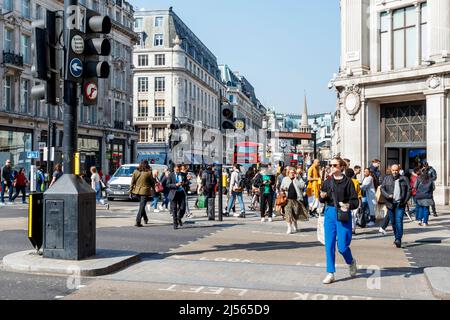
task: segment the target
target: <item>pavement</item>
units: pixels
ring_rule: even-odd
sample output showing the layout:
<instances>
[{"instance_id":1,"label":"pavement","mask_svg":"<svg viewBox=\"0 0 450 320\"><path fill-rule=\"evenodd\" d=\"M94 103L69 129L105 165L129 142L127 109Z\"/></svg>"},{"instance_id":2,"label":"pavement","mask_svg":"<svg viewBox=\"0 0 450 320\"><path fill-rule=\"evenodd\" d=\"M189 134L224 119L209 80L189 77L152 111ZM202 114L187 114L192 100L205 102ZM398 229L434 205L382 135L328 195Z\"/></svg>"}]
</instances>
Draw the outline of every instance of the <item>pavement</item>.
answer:
<instances>
[{"instance_id":1,"label":"pavement","mask_svg":"<svg viewBox=\"0 0 450 320\"><path fill-rule=\"evenodd\" d=\"M336 283L327 286L320 283L325 275L325 258L324 247L317 241L316 232L317 219L299 223L301 231L291 235L286 235L286 227L281 217L276 217L273 223L261 223L257 213L249 212L246 219L225 217L223 222L207 220L206 210L191 210L194 216L186 220L182 229L175 231L171 228L171 217L168 212L150 213L150 224L140 229L132 229L137 204L127 203L111 203L110 211L99 207L97 214L98 241L104 248L110 237L101 237L104 231L124 244L120 249L140 252L141 261L113 274L97 277L81 277L81 285L68 293L61 293L60 298L69 300L106 299L138 300L142 299L243 300L273 299L278 300L327 300L418 299L422 300L449 299L446 285L449 281L448 272L450 265L450 207L438 208L439 218L431 217L429 228L421 227L405 219L404 249L394 248L392 230L385 237L378 233L378 228L359 229L352 242L351 248L358 265L359 272L355 278L349 278L348 268L340 255L336 256L337 270ZM0 230L15 230L21 226L26 230L26 218L9 216L3 219L0 207ZM173 241L170 246L160 248L160 240L163 234ZM151 236L151 243L145 243L145 238ZM195 237L189 237L195 233L200 233ZM193 207L193 197L189 206ZM154 248L148 251L147 246Z\"/></svg>"}]
</instances>

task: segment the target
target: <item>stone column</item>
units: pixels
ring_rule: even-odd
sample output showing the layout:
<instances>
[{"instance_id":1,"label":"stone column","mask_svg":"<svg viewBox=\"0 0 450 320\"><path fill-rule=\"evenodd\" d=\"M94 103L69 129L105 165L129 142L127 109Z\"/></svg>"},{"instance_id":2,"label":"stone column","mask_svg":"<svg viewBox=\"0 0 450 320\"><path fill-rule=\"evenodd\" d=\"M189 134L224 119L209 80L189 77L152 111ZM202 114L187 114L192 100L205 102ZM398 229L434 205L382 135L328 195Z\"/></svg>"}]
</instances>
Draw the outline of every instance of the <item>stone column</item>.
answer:
<instances>
[{"instance_id":1,"label":"stone column","mask_svg":"<svg viewBox=\"0 0 450 320\"><path fill-rule=\"evenodd\" d=\"M427 133L427 162L437 171L436 189L434 193L435 201L437 205L447 205L449 200L448 175L448 164L449 160L447 147L448 141L449 120L448 119L449 111L448 96L445 91L437 90L439 91L430 91L426 92Z\"/></svg>"},{"instance_id":2,"label":"stone column","mask_svg":"<svg viewBox=\"0 0 450 320\"><path fill-rule=\"evenodd\" d=\"M450 1L446 0L428 0L428 20L430 31L429 30L430 40L430 59L433 60L438 61L442 60L442 53L446 52L450 55Z\"/></svg>"},{"instance_id":3,"label":"stone column","mask_svg":"<svg viewBox=\"0 0 450 320\"><path fill-rule=\"evenodd\" d=\"M380 106L378 102L373 101L369 100L366 104L366 125L365 123L366 130L366 157L365 161L364 166L369 166L372 160L376 158L381 160L381 144L380 140L381 136L380 119Z\"/></svg>"}]
</instances>

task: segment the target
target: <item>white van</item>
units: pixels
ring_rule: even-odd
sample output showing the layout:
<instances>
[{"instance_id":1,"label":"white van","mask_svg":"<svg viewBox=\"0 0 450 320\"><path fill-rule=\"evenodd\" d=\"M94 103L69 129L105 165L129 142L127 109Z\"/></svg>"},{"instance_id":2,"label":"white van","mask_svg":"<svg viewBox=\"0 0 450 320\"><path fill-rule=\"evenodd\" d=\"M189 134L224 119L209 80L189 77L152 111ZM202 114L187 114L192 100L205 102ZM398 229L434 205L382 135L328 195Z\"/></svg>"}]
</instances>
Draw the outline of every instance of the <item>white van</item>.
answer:
<instances>
[{"instance_id":1,"label":"white van","mask_svg":"<svg viewBox=\"0 0 450 320\"><path fill-rule=\"evenodd\" d=\"M133 172L138 168L139 164L125 164L120 167L114 174L110 179L107 185L107 196L109 201L116 199L128 200L130 197L129 189L130 189ZM158 170L158 177L161 177L162 173L168 168L166 165L152 164L150 166L152 170Z\"/></svg>"}]
</instances>

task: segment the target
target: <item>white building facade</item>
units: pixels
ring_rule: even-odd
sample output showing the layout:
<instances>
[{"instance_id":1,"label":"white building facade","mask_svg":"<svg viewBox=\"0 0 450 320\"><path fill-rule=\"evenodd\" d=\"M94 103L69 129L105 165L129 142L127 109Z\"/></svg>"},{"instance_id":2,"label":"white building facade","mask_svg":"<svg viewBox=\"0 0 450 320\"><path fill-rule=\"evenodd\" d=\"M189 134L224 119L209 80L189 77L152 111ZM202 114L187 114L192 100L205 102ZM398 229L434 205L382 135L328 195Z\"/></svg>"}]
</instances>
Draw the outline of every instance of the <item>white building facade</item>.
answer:
<instances>
[{"instance_id":1,"label":"white building facade","mask_svg":"<svg viewBox=\"0 0 450 320\"><path fill-rule=\"evenodd\" d=\"M450 0L341 0L341 64L339 73L332 81L339 95L334 127L333 152L350 159L352 163L367 166L373 158L378 158L383 162L383 171L387 166L397 163L401 164L406 170L410 170L426 161L436 169L438 177L436 182L435 201L439 204L448 204L449 200L450 149L448 145L450 138L450 37Z\"/></svg>"},{"instance_id":2,"label":"white building facade","mask_svg":"<svg viewBox=\"0 0 450 320\"><path fill-rule=\"evenodd\" d=\"M24 157L25 151L39 151L39 146L47 142L48 129L47 120L49 116L56 127L55 142L55 162L61 162L63 129L63 102L61 98L58 106L51 107L49 113L45 101L33 101L31 97L31 89L35 84L31 70L33 60L31 47L33 39L33 34L31 24L33 20L45 19L47 10L55 11L64 9L64 0L0 0L0 94L0 163L3 164L6 159L11 159L14 166L29 168L32 161ZM80 153L81 171L88 173L91 165L102 169L105 175L112 174L122 164L134 161L137 136L132 125L132 86L131 55L133 46L138 39L133 30L133 8L127 1L79 0L80 4L85 6L111 18L113 25L110 37L113 49L111 56L107 58L111 66L111 74L109 79L99 79L98 105L94 106L84 106L80 101L78 119L78 146ZM36 160L35 164L43 164L43 153L41 149L41 158Z\"/></svg>"},{"instance_id":3,"label":"white building facade","mask_svg":"<svg viewBox=\"0 0 450 320\"><path fill-rule=\"evenodd\" d=\"M173 9L165 10L142 11L136 12L135 31L139 33L141 41L139 45L135 47L133 58L135 68L134 73L134 96L133 105L134 123L139 136L137 160L147 159L152 163L168 164L170 126L174 120L185 129L193 133L195 127L202 130L219 128L220 97L225 95L225 88L221 81L217 59L173 11ZM185 163L202 164L201 156L203 148L202 144L193 146L193 153L191 159L186 159Z\"/></svg>"}]
</instances>

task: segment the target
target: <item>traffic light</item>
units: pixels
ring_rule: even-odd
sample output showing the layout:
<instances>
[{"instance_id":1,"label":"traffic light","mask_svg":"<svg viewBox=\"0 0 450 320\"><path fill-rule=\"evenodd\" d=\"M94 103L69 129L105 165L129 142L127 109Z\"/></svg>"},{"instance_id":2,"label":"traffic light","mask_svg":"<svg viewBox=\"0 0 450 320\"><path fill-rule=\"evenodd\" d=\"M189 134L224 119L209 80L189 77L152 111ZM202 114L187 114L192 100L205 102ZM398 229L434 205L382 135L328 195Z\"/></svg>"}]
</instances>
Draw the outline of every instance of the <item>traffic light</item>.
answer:
<instances>
[{"instance_id":1,"label":"traffic light","mask_svg":"<svg viewBox=\"0 0 450 320\"><path fill-rule=\"evenodd\" d=\"M34 77L45 82L32 87L31 93L32 97L37 100L41 100L46 99L47 103L53 105L57 105L57 98L59 91L59 83L58 56L56 47L58 41L57 37L56 12L47 10L46 15L46 20L38 20L33 22L33 41L32 45L33 53L33 62L32 71Z\"/></svg>"},{"instance_id":2,"label":"traffic light","mask_svg":"<svg viewBox=\"0 0 450 320\"><path fill-rule=\"evenodd\" d=\"M222 124L221 126L222 130L236 130L234 123L234 114L232 106L229 104L227 104L222 107Z\"/></svg>"},{"instance_id":3,"label":"traffic light","mask_svg":"<svg viewBox=\"0 0 450 320\"><path fill-rule=\"evenodd\" d=\"M100 55L104 57L111 55L111 44L109 39L102 37L98 37L99 33L105 35L111 33L112 24L110 18L107 16L103 16L92 10L86 9L86 32L84 40L84 61L83 84L83 97L85 105L94 105L97 103L98 89L98 78L108 78L110 74L110 66L108 62L99 60Z\"/></svg>"}]
</instances>

